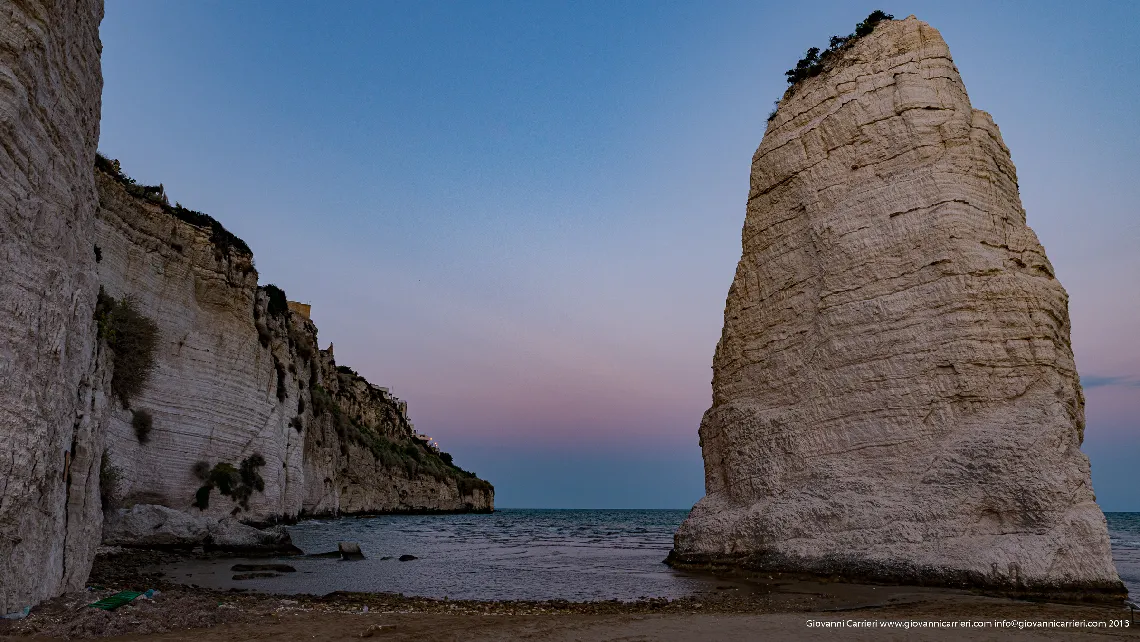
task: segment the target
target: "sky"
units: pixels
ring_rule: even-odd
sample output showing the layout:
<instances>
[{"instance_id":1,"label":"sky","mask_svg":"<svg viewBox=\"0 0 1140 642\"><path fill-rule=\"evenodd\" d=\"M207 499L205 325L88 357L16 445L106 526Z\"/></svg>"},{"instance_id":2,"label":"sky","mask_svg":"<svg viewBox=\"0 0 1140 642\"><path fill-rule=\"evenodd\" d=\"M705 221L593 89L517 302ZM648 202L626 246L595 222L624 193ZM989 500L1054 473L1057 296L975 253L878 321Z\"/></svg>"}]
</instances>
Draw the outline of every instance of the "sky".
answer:
<instances>
[{"instance_id":1,"label":"sky","mask_svg":"<svg viewBox=\"0 0 1140 642\"><path fill-rule=\"evenodd\" d=\"M722 326L725 297L738 260L751 158L763 135L767 115L786 87L783 73L811 46L825 46L830 34L846 34L875 7L902 18L912 13L942 31L975 106L992 114L1017 165L1023 206L1070 298L1073 344L1087 399L1086 443L1098 499L1105 511L1140 510L1140 215L1140 117L1140 3L1065 3L920 2L872 7L849 2L600 2L260 2L108 0L102 27L104 86L100 149L141 183L163 183L171 199L214 216L253 248L261 282L281 286L291 299L311 303L322 347L334 342L336 359L407 401L416 430L432 436L464 467L495 483L498 507L597 508L688 508L704 494L697 426L711 399L711 360Z\"/></svg>"}]
</instances>

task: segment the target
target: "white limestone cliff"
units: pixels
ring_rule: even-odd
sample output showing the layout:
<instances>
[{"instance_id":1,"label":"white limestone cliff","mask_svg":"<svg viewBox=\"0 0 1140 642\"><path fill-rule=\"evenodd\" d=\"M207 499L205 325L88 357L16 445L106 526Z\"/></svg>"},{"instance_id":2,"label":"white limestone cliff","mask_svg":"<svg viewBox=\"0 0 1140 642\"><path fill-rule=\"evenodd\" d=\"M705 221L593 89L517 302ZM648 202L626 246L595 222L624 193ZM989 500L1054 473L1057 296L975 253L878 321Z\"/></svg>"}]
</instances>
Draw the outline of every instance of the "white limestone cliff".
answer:
<instances>
[{"instance_id":1,"label":"white limestone cliff","mask_svg":"<svg viewBox=\"0 0 1140 642\"><path fill-rule=\"evenodd\" d=\"M271 303L269 290L258 287L252 256L244 244L198 213L183 213L184 221L159 197L149 199L131 193L115 174L99 169L96 238L102 257L98 264L99 281L108 295L119 299L130 297L141 313L156 322L160 334L155 367L146 385L127 408L117 402L107 429L107 449L118 480L114 498L115 506L159 505L204 518L233 517L251 523L290 521L306 515L431 511L489 511L494 507L491 486L444 465L423 449L413 447L405 404L334 362L331 352L317 350L317 331L304 306ZM196 493L205 484L194 468L200 461L211 467L221 463L234 465L258 454L265 462L259 469L265 488L250 495L247 505L212 490L205 510L196 506ZM145 442L137 437L131 423L134 411L149 412L154 426ZM411 452L425 461L420 464L408 459ZM120 530L116 542L122 544L128 537Z\"/></svg>"},{"instance_id":2,"label":"white limestone cliff","mask_svg":"<svg viewBox=\"0 0 1140 642\"><path fill-rule=\"evenodd\" d=\"M1025 216L1009 151L989 114L973 108L939 31L913 17L883 23L830 60L823 74L805 79L786 93L753 159L741 258L727 298L724 329L714 357L713 402L699 426L706 473L706 494L679 529L670 561L678 565L726 563L764 570L818 573L852 578L1049 592L1124 593L1112 561L1104 517L1093 497L1088 459L1080 450L1084 426L1083 398L1071 348L1067 297Z\"/></svg>"},{"instance_id":3,"label":"white limestone cliff","mask_svg":"<svg viewBox=\"0 0 1140 642\"><path fill-rule=\"evenodd\" d=\"M92 242L95 196L91 170L98 138L102 81L98 27L104 11L100 0L7 0L0 4L0 453L0 614L14 611L65 590L79 588L86 579L98 540L101 523L97 481L101 448L100 418L105 411L109 370L97 344L92 316L97 293Z\"/></svg>"},{"instance_id":4,"label":"white limestone cliff","mask_svg":"<svg viewBox=\"0 0 1140 642\"><path fill-rule=\"evenodd\" d=\"M304 306L272 312L268 290L258 288L250 250L216 223L157 201L126 192L124 181L95 167L102 91L99 27L103 14L102 0L0 0L0 605L0 614L17 611L64 591L82 588L103 533L104 499L110 504L109 538L119 544L146 544L153 524L172 524L168 539L204 526L213 546L246 547L281 542L275 533L258 534L239 524L291 520L303 515L406 511L489 511L494 507L492 486L414 444L404 403L338 371L331 354L316 350L316 331ZM111 395L115 357L93 319L101 285L112 297L131 298L160 331L155 369L128 409ZM260 455L260 483L245 503L214 488L207 506L193 507L204 484L196 463L238 465ZM131 425L132 411L145 410L154 417L150 437L142 444ZM315 388L326 402L319 417L311 410Z\"/></svg>"}]
</instances>

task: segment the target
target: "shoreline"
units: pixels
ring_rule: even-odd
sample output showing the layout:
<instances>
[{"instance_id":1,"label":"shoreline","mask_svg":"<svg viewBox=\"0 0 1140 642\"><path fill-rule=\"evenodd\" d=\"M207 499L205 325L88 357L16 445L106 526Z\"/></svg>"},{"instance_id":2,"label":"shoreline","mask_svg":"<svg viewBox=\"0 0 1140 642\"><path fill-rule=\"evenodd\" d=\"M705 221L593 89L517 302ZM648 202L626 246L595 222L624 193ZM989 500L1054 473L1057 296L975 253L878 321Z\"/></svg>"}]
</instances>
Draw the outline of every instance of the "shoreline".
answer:
<instances>
[{"instance_id":1,"label":"shoreline","mask_svg":"<svg viewBox=\"0 0 1140 642\"><path fill-rule=\"evenodd\" d=\"M981 573L964 570L925 568L900 563L892 565L868 560L821 560L814 562L789 558L784 556L751 554L719 555L679 553L673 548L663 562L673 569L727 575L735 573L767 575L823 582L885 586L930 587L963 590L982 595L1020 600L1070 604L1099 604L1107 606L1124 606L1128 604L1128 592L1123 580L1114 585L1046 585L994 583Z\"/></svg>"},{"instance_id":2,"label":"shoreline","mask_svg":"<svg viewBox=\"0 0 1140 642\"><path fill-rule=\"evenodd\" d=\"M463 515L472 514L483 515L492 514L498 510L493 507L484 509L467 508L457 509L398 509L377 511L302 513L294 515L273 516L263 520L238 520L242 524L256 528L261 529L279 525L291 526L307 520L327 520L392 516L454 515Z\"/></svg>"},{"instance_id":3,"label":"shoreline","mask_svg":"<svg viewBox=\"0 0 1140 642\"><path fill-rule=\"evenodd\" d=\"M344 639L376 636L399 630L411 636L391 639L511 639L525 634L536 639L599 639L642 635L649 639L740 639L738 631L770 630L776 636L836 635L836 630L812 631L809 622L950 618L1020 621L1124 621L1135 616L1127 608L1096 604L1014 599L944 588L820 582L774 574L742 578L739 573L715 576L726 584L711 593L671 599L661 598L576 602L565 600L450 600L385 593L274 594L241 589L215 590L166 581L157 565L185 559L228 559L234 556L214 553L190 554L126 549L98 555L86 592L66 594L35 607L25 620L0 622L0 635L35 636L48 639L123 636L122 640L217 640L272 636L285 639L312 633L315 639ZM118 591L152 589L160 591L153 601L140 599L111 613L84 606ZM1140 621L1127 627L1070 633L1078 639L1103 639L1106 633L1140 639ZM943 631L956 637L928 639L960 639L964 631ZM875 639L882 639L882 631L863 631Z\"/></svg>"}]
</instances>

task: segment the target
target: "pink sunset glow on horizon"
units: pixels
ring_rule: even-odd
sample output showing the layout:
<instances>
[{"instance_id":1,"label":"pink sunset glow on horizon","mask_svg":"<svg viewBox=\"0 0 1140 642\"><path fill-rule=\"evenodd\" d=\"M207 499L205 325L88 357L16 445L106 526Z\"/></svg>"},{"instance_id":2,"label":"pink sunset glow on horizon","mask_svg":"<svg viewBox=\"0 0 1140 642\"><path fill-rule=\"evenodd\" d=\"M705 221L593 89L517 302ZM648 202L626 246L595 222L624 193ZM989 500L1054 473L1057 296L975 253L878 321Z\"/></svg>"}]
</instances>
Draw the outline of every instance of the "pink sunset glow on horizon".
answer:
<instances>
[{"instance_id":1,"label":"pink sunset glow on horizon","mask_svg":"<svg viewBox=\"0 0 1140 642\"><path fill-rule=\"evenodd\" d=\"M172 198L216 217L254 249L261 282L280 285L291 299L311 303L322 346L335 342L337 360L407 401L416 430L434 437L459 463L496 483L501 506L688 507L704 493L697 427L711 400L712 357L721 331L726 294L739 258L751 159L764 133L768 111L786 87L784 72L820 34L844 33L867 12L838 1L820 5L736 3L642 3L609 13L601 6L458 5L425 18L416 5L379 4L315 11L301 7L269 15L241 3L222 13L193 3L108 4L103 27L105 81L101 148L141 182L165 185ZM991 113L1012 153L1025 210L1070 298L1073 346L1087 395L1086 451L1106 510L1140 509L1136 471L1123 455L1140 456L1140 251L1139 121L1133 112L1140 99L1140 71L1137 8L1125 2L1082 13L1060 4L1037 7L921 2L908 10L942 31L975 107Z\"/></svg>"}]
</instances>

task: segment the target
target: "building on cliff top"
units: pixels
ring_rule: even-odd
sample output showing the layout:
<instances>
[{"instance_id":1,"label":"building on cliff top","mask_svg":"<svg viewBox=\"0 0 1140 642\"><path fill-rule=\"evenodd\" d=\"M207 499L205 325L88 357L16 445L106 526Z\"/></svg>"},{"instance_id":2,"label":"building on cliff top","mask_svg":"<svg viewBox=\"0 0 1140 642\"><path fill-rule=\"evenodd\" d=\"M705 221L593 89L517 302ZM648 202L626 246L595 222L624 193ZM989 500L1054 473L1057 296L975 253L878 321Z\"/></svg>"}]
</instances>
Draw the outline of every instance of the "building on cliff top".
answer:
<instances>
[{"instance_id":1,"label":"building on cliff top","mask_svg":"<svg viewBox=\"0 0 1140 642\"><path fill-rule=\"evenodd\" d=\"M311 305L293 301L287 301L287 306L290 311L307 319L311 320Z\"/></svg>"}]
</instances>

